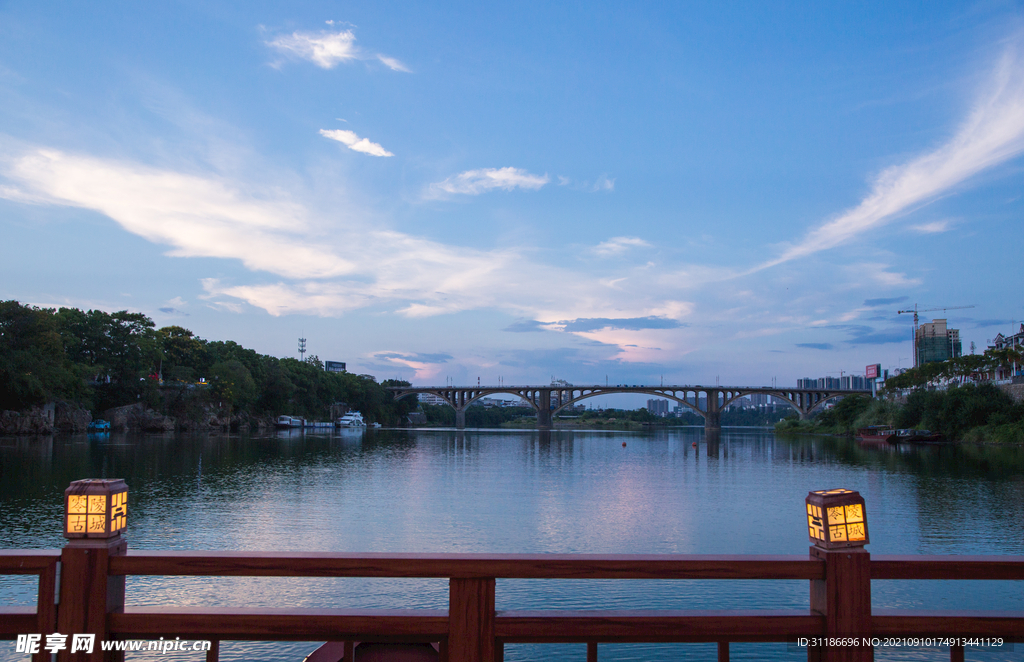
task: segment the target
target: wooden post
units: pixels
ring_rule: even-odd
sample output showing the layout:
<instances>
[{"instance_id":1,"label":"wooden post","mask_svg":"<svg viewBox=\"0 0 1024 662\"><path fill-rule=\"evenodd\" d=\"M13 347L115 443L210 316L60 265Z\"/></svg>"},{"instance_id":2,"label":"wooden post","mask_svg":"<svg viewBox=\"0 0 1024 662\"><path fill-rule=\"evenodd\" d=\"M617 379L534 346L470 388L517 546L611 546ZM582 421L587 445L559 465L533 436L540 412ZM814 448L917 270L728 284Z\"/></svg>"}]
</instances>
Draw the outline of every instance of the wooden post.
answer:
<instances>
[{"instance_id":1,"label":"wooden post","mask_svg":"<svg viewBox=\"0 0 1024 662\"><path fill-rule=\"evenodd\" d=\"M119 536L110 539L80 538L70 540L62 550L61 565L60 600L57 613L58 632L68 635L68 647L57 655L59 662L122 662L124 653L113 651L104 653L100 643L108 638L107 625L107 613L124 609L125 577L108 577L109 557L126 554L127 542ZM72 634L95 634L93 653L87 654L80 651L70 654Z\"/></svg>"},{"instance_id":2,"label":"wooden post","mask_svg":"<svg viewBox=\"0 0 1024 662\"><path fill-rule=\"evenodd\" d=\"M825 616L826 625L824 637L862 640L871 637L871 611L870 554L862 548L851 547L827 550L813 545L810 549L811 557L825 562L825 580L811 580L810 608ZM851 646L808 647L808 662L873 662L873 646Z\"/></svg>"},{"instance_id":3,"label":"wooden post","mask_svg":"<svg viewBox=\"0 0 1024 662\"><path fill-rule=\"evenodd\" d=\"M729 642L725 641L719 641L718 644L718 654L717 658L718 662L729 662L730 658L729 646Z\"/></svg>"},{"instance_id":4,"label":"wooden post","mask_svg":"<svg viewBox=\"0 0 1024 662\"><path fill-rule=\"evenodd\" d=\"M39 575L37 605L37 632L44 635L57 632L56 592L57 562L55 558ZM51 654L44 649L32 655L32 662L50 662Z\"/></svg>"},{"instance_id":5,"label":"wooden post","mask_svg":"<svg viewBox=\"0 0 1024 662\"><path fill-rule=\"evenodd\" d=\"M495 578L468 579L450 578L448 657L451 662L492 662L495 658Z\"/></svg>"}]
</instances>

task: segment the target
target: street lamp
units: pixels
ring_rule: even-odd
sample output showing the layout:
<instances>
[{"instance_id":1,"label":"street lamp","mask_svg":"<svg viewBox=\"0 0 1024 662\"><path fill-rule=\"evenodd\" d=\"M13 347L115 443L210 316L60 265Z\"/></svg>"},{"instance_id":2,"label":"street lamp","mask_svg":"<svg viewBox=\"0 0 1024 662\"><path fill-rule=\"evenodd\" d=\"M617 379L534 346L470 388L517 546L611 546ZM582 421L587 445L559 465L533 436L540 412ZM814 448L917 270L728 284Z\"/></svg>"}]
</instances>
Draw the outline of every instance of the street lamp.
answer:
<instances>
[{"instance_id":1,"label":"street lamp","mask_svg":"<svg viewBox=\"0 0 1024 662\"><path fill-rule=\"evenodd\" d=\"M862 547L869 542L864 498L857 492L845 489L811 491L806 498L806 508L810 540L815 546L825 549L832 549L854 547Z\"/></svg>"},{"instance_id":2,"label":"street lamp","mask_svg":"<svg viewBox=\"0 0 1024 662\"><path fill-rule=\"evenodd\" d=\"M123 479L85 479L73 481L65 491L65 517L64 536L69 539L84 538L117 538L126 525L127 497L127 486Z\"/></svg>"}]
</instances>

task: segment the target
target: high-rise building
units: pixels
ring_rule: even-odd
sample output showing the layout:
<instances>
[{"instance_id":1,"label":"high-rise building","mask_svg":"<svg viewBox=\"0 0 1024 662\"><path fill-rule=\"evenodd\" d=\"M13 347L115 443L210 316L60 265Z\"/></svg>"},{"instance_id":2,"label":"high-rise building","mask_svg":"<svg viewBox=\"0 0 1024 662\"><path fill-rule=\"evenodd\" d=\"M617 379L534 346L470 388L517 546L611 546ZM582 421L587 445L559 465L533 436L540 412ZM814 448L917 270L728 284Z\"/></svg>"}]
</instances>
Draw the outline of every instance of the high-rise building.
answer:
<instances>
[{"instance_id":1,"label":"high-rise building","mask_svg":"<svg viewBox=\"0 0 1024 662\"><path fill-rule=\"evenodd\" d=\"M946 319L935 319L931 322L921 324L917 331L915 342L917 355L916 365L921 365L932 362L941 362L961 356L962 348L958 329L948 329Z\"/></svg>"},{"instance_id":2,"label":"high-rise building","mask_svg":"<svg viewBox=\"0 0 1024 662\"><path fill-rule=\"evenodd\" d=\"M668 400L662 399L649 399L647 402L647 409L652 415L666 417L669 411L669 405Z\"/></svg>"}]
</instances>

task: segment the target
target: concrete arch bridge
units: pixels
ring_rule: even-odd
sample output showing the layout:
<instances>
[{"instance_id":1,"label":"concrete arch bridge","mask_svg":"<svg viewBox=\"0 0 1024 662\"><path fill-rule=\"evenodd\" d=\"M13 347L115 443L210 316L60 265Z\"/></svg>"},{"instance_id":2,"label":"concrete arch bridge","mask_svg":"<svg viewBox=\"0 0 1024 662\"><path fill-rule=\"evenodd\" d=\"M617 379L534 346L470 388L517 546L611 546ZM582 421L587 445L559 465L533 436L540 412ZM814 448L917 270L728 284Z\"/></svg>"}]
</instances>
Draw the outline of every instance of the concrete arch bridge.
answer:
<instances>
[{"instance_id":1,"label":"concrete arch bridge","mask_svg":"<svg viewBox=\"0 0 1024 662\"><path fill-rule=\"evenodd\" d=\"M438 397L456 410L456 429L465 429L465 411L475 401L483 397L499 394L508 394L517 396L533 407L537 414L538 429L551 429L553 417L563 410L581 401L597 396L613 394L645 394L674 401L690 409L704 418L706 431L715 431L721 428L720 417L723 410L743 396L755 394L765 394L788 404L804 419L831 400L850 394L871 395L869 390L812 389L757 387L737 387L689 385L657 386L573 386L551 385L547 386L408 387L387 387L397 400L415 394L430 394Z\"/></svg>"}]
</instances>

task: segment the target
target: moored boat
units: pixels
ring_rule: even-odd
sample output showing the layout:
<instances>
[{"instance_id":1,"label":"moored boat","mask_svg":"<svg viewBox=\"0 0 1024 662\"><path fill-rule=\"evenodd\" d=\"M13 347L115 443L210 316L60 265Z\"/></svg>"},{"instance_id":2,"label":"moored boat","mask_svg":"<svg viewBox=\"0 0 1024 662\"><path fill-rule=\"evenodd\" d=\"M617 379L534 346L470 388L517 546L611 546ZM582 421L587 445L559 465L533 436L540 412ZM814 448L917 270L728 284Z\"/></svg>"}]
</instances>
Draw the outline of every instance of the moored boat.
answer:
<instances>
[{"instance_id":1,"label":"moored boat","mask_svg":"<svg viewBox=\"0 0 1024 662\"><path fill-rule=\"evenodd\" d=\"M883 443L892 441L898 431L891 426L874 425L858 429L856 438L861 441L870 442L878 442Z\"/></svg>"},{"instance_id":2,"label":"moored boat","mask_svg":"<svg viewBox=\"0 0 1024 662\"><path fill-rule=\"evenodd\" d=\"M890 443L922 443L939 442L944 441L944 437L941 433L918 429L898 429L893 437L889 439Z\"/></svg>"},{"instance_id":3,"label":"moored boat","mask_svg":"<svg viewBox=\"0 0 1024 662\"><path fill-rule=\"evenodd\" d=\"M336 427L344 428L349 427L365 427L366 424L362 416L361 412L356 411L354 412L349 412L337 419L336 424L335 422Z\"/></svg>"},{"instance_id":4,"label":"moored boat","mask_svg":"<svg viewBox=\"0 0 1024 662\"><path fill-rule=\"evenodd\" d=\"M276 418L275 427L279 429L303 428L304 424L304 420L302 418L287 416L289 415L281 415Z\"/></svg>"},{"instance_id":5,"label":"moored boat","mask_svg":"<svg viewBox=\"0 0 1024 662\"><path fill-rule=\"evenodd\" d=\"M102 419L98 419L90 422L87 427L88 432L109 432L111 428L111 424L107 421Z\"/></svg>"}]
</instances>

